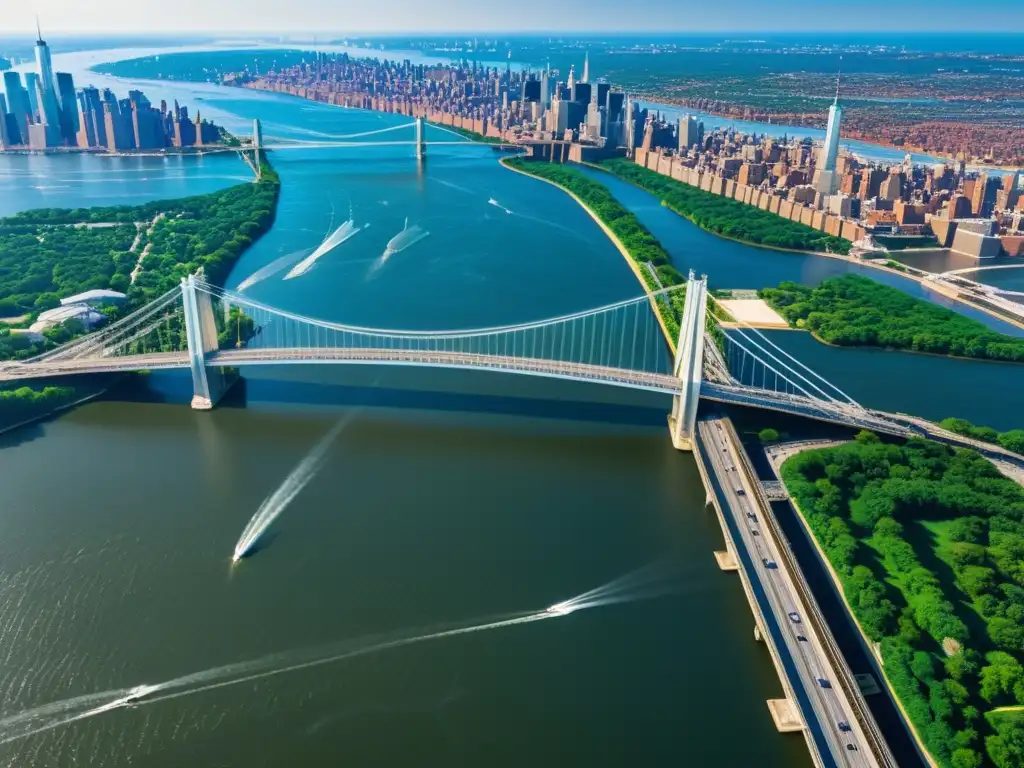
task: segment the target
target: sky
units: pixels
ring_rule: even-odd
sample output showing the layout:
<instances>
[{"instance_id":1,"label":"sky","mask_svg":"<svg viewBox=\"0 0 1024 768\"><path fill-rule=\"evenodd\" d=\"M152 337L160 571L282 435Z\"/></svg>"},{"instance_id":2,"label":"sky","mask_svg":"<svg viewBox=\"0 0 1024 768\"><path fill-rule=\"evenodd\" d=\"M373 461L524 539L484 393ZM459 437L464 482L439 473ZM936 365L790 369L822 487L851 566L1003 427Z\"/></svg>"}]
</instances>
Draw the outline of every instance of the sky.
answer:
<instances>
[{"instance_id":1,"label":"sky","mask_svg":"<svg viewBox=\"0 0 1024 768\"><path fill-rule=\"evenodd\" d=\"M146 32L163 35L170 32L246 34L315 32L322 39L345 34L421 31L425 33L456 31L636 31L842 31L865 30L950 32L1024 29L1024 0L990 0L966 13L964 0L859 0L855 3L838 3L834 0L729 0L727 12L722 4L703 0L593 0L570 4L539 0L382 0L375 2L368 0L4 0L1 15L4 34L34 31L36 12L41 16L44 34Z\"/></svg>"}]
</instances>

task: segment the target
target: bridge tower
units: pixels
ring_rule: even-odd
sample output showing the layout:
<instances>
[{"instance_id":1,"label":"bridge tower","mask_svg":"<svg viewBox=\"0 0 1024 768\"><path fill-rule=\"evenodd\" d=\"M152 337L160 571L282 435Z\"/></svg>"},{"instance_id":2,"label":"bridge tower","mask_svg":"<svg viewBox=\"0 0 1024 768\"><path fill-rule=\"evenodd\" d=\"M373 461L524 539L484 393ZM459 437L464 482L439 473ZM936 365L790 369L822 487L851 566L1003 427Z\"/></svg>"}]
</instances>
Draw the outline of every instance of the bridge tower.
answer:
<instances>
[{"instance_id":1,"label":"bridge tower","mask_svg":"<svg viewBox=\"0 0 1024 768\"><path fill-rule=\"evenodd\" d=\"M672 412L668 419L673 445L677 450L692 451L702 377L705 320L707 303L707 277L696 278L692 269L688 278L683 316L681 321L673 373L680 379L682 393L674 398Z\"/></svg>"},{"instance_id":2,"label":"bridge tower","mask_svg":"<svg viewBox=\"0 0 1024 768\"><path fill-rule=\"evenodd\" d=\"M425 159L425 145L423 119L422 117L417 117L415 122L416 140L416 158L418 162L423 162Z\"/></svg>"},{"instance_id":3,"label":"bridge tower","mask_svg":"<svg viewBox=\"0 0 1024 768\"><path fill-rule=\"evenodd\" d=\"M206 363L207 355L219 349L218 336L211 296L204 291L197 290L195 275L183 279L181 284L188 350L194 388L194 396L191 403L192 409L211 410L234 382L236 375L221 368L209 367Z\"/></svg>"}]
</instances>

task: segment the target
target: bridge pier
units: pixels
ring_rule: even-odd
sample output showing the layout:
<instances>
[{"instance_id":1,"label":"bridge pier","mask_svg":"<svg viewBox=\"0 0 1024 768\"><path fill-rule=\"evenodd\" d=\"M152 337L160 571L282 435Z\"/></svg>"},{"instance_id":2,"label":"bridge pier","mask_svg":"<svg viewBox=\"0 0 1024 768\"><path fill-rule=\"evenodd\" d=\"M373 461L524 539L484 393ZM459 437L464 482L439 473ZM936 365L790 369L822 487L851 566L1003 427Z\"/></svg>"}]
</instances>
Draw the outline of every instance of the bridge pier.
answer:
<instances>
[{"instance_id":1,"label":"bridge pier","mask_svg":"<svg viewBox=\"0 0 1024 768\"><path fill-rule=\"evenodd\" d=\"M681 321L673 373L680 380L681 394L673 398L673 407L668 419L672 443L677 450L692 451L693 447L702 377L705 320L707 301L707 277L696 278L692 269L688 277L683 317Z\"/></svg>"},{"instance_id":2,"label":"bridge pier","mask_svg":"<svg viewBox=\"0 0 1024 768\"><path fill-rule=\"evenodd\" d=\"M204 291L198 291L194 275L182 279L182 294L189 359L192 374L194 391L191 407L198 410L211 410L237 378L237 374L220 368L206 366L206 356L219 349L218 336L211 296Z\"/></svg>"}]
</instances>

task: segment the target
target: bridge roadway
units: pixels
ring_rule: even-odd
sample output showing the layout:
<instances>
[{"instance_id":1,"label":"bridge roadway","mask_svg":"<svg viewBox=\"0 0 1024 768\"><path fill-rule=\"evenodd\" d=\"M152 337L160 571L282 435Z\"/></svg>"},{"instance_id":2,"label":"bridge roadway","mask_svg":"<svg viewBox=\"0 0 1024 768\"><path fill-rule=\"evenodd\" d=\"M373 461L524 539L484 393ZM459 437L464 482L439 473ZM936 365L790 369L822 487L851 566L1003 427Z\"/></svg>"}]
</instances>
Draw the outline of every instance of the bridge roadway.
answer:
<instances>
[{"instance_id":1,"label":"bridge roadway","mask_svg":"<svg viewBox=\"0 0 1024 768\"><path fill-rule=\"evenodd\" d=\"M728 419L704 418L698 424L697 457L710 493L736 556L761 633L771 652L791 705L798 709L805 726L805 734L816 766L864 767L895 766L856 683L809 591L803 589L802 576L774 523L773 514Z\"/></svg>"},{"instance_id":2,"label":"bridge roadway","mask_svg":"<svg viewBox=\"0 0 1024 768\"><path fill-rule=\"evenodd\" d=\"M207 366L237 367L251 365L295 364L384 364L479 369L598 383L679 396L681 389L680 380L670 373L637 371L621 368L534 358L470 353L440 350L418 350L387 348L288 347L226 349L206 355ZM1024 458L1000 447L950 432L927 420L908 415L869 410L853 404L813 399L807 397L705 379L700 388L700 398L728 404L771 410L899 437L921 436L956 447L971 448L1024 476ZM4 382L82 374L189 368L189 358L187 352L174 352L102 357L102 349L89 347L82 358L49 357L35 362L29 361L0 363L0 382Z\"/></svg>"}]
</instances>

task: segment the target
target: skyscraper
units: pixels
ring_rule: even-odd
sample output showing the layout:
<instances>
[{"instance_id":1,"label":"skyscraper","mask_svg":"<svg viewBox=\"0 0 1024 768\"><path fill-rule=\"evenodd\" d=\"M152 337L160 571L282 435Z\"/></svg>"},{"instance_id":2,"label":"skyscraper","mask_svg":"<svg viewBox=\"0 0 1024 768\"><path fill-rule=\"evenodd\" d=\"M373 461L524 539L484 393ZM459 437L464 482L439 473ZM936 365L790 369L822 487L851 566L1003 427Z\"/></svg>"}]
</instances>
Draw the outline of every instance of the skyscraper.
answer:
<instances>
[{"instance_id":1,"label":"skyscraper","mask_svg":"<svg viewBox=\"0 0 1024 768\"><path fill-rule=\"evenodd\" d=\"M40 78L42 79L44 89L48 88L52 90L55 86L55 82L50 52L47 43L42 39L37 16L37 27L38 35L35 50L35 55Z\"/></svg>"},{"instance_id":2,"label":"skyscraper","mask_svg":"<svg viewBox=\"0 0 1024 768\"><path fill-rule=\"evenodd\" d=\"M3 73L4 84L8 99L10 111L16 132L13 130L8 133L12 144L28 144L28 125L31 121L30 119L31 109L27 91L23 87L20 74L13 71L8 71Z\"/></svg>"},{"instance_id":3,"label":"skyscraper","mask_svg":"<svg viewBox=\"0 0 1024 768\"><path fill-rule=\"evenodd\" d=\"M60 111L56 91L56 85L49 48L41 36L40 30L35 48L35 54L39 73L39 79L37 85L37 92L40 122L46 127L45 131L38 134L41 138L35 143L44 146L58 146L61 142L60 119ZM45 143L41 140L45 133Z\"/></svg>"},{"instance_id":4,"label":"skyscraper","mask_svg":"<svg viewBox=\"0 0 1024 768\"><path fill-rule=\"evenodd\" d=\"M836 96L833 104L829 109L829 113L825 139L820 156L820 171L818 183L818 191L824 195L835 194L838 187L838 178L836 172L836 165L838 157L842 111L839 101L840 89L840 74L837 78Z\"/></svg>"},{"instance_id":5,"label":"skyscraper","mask_svg":"<svg viewBox=\"0 0 1024 768\"><path fill-rule=\"evenodd\" d=\"M551 97L550 92L550 63L541 74L540 97L539 102L544 109L550 106Z\"/></svg>"},{"instance_id":6,"label":"skyscraper","mask_svg":"<svg viewBox=\"0 0 1024 768\"><path fill-rule=\"evenodd\" d=\"M702 142L703 136L703 123L699 122L696 116L692 115L684 115L679 118L678 127L678 149L682 152L686 152L695 145L699 146Z\"/></svg>"},{"instance_id":7,"label":"skyscraper","mask_svg":"<svg viewBox=\"0 0 1024 768\"><path fill-rule=\"evenodd\" d=\"M37 121L41 112L38 96L39 88L39 77L37 73L31 72L25 72L25 86L29 102L30 113L33 122Z\"/></svg>"},{"instance_id":8,"label":"skyscraper","mask_svg":"<svg viewBox=\"0 0 1024 768\"><path fill-rule=\"evenodd\" d=\"M589 83L589 52L585 52L585 58L583 72L581 82L585 83Z\"/></svg>"},{"instance_id":9,"label":"skyscraper","mask_svg":"<svg viewBox=\"0 0 1024 768\"><path fill-rule=\"evenodd\" d=\"M56 75L57 92L60 110L60 124L63 137L69 144L75 144L76 135L79 131L78 106L73 79L71 73L59 72Z\"/></svg>"}]
</instances>

